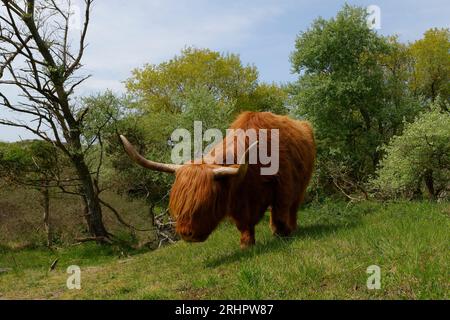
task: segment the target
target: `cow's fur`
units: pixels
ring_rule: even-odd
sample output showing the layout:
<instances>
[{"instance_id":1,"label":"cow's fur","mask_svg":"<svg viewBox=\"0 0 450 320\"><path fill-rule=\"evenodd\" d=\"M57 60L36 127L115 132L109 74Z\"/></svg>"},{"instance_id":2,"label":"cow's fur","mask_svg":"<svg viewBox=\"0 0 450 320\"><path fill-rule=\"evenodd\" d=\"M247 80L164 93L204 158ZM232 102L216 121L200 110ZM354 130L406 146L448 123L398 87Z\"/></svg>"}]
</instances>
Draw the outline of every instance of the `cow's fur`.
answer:
<instances>
[{"instance_id":1,"label":"cow's fur","mask_svg":"<svg viewBox=\"0 0 450 320\"><path fill-rule=\"evenodd\" d=\"M269 207L271 208L270 224L274 233L282 236L286 236L296 229L297 211L304 197L306 189L311 177L315 160L316 150L312 128L308 122L293 120L286 116L280 116L265 112L244 112L231 125L231 129L279 129L279 159L280 163L278 174L270 176L260 175L261 164L249 164L245 176L232 176L215 179L212 169L219 167L206 160L204 164L187 164L177 171L170 197L170 211L176 220L176 230L186 241L205 241L225 216L230 217L241 233L241 246L245 247L255 243L255 227ZM236 142L226 138L220 143L208 154L209 159L216 157L224 149L236 148Z\"/></svg>"}]
</instances>

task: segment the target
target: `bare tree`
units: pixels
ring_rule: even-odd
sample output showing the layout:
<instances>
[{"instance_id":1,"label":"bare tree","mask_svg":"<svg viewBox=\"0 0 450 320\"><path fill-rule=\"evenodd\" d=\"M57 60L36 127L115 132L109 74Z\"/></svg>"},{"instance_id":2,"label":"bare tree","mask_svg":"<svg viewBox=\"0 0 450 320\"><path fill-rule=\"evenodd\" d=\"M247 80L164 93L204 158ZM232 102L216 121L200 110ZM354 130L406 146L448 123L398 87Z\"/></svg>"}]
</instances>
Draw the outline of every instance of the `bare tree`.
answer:
<instances>
[{"instance_id":1,"label":"bare tree","mask_svg":"<svg viewBox=\"0 0 450 320\"><path fill-rule=\"evenodd\" d=\"M97 239L107 238L109 234L103 225L101 203L98 196L98 190L96 186L95 175L91 172L85 155L93 143L83 143L83 122L90 108L78 105L74 96L74 90L90 76L80 75L79 71L86 46L86 37L90 20L90 13L93 0L80 1L83 14L82 22L74 40L72 26L74 15L72 0L1 0L0 12L0 106L31 119L31 121L0 119L0 125L22 128L55 145L69 158L74 167L81 185L81 191L85 205L85 216L90 235ZM11 86L21 93L17 97L7 96L2 88Z\"/></svg>"}]
</instances>

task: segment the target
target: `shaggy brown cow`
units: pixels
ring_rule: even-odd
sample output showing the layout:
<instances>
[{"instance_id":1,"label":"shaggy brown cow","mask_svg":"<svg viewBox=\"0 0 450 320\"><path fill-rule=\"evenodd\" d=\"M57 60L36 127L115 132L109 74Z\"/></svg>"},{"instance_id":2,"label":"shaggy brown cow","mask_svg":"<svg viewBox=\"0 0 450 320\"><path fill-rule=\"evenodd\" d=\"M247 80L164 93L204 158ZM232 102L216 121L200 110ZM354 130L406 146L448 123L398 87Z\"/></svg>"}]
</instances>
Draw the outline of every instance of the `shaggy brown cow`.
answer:
<instances>
[{"instance_id":1,"label":"shaggy brown cow","mask_svg":"<svg viewBox=\"0 0 450 320\"><path fill-rule=\"evenodd\" d=\"M266 210L271 207L270 223L273 233L282 236L286 236L296 229L298 208L303 200L306 189L311 177L315 160L316 150L312 128L308 122L295 120L267 112L244 112L231 124L231 129L256 129L279 130L279 169L276 175L262 175L260 169L267 166L260 163L254 164L228 165L218 165L223 149L227 153L234 149L233 157L237 163L237 140L226 137L222 142L216 145L200 164L187 163L183 165L165 164L153 162L142 157L125 138L121 136L125 149L131 158L144 167L163 172L175 173L176 178L171 191L169 205L171 214L176 220L176 230L184 240L192 242L204 242L225 216L230 216L241 233L241 248L255 244L255 226L262 218ZM248 136L245 141L246 148L250 148ZM268 135L269 141L272 135Z\"/></svg>"}]
</instances>

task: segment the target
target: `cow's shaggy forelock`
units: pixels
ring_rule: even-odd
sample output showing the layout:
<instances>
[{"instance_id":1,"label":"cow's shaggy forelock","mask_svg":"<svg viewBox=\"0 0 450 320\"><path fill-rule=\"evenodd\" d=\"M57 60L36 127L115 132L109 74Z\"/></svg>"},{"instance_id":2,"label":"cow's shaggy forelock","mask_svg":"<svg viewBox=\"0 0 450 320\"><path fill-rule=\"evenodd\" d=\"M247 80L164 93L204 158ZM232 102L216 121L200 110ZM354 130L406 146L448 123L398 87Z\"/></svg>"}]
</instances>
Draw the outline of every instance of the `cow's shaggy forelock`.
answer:
<instances>
[{"instance_id":1,"label":"cow's shaggy forelock","mask_svg":"<svg viewBox=\"0 0 450 320\"><path fill-rule=\"evenodd\" d=\"M212 166L204 164L203 165L191 164L183 167L177 172L175 180L171 190L169 207L172 215L177 220L177 231L182 231L187 228L203 236L203 235L211 233L225 215L226 209L219 206L219 195L223 195L222 186L223 181L215 180Z\"/></svg>"}]
</instances>

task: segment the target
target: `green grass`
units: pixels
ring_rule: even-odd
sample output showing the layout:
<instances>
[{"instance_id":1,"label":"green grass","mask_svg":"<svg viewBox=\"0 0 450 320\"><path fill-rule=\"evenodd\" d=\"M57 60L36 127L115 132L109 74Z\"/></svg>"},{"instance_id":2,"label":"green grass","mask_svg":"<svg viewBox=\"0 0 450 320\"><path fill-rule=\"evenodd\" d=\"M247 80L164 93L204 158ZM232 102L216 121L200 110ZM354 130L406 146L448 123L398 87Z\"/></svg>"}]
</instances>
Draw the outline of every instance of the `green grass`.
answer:
<instances>
[{"instance_id":1,"label":"green grass","mask_svg":"<svg viewBox=\"0 0 450 320\"><path fill-rule=\"evenodd\" d=\"M204 244L179 243L150 253L138 253L126 258L120 248L98 246L93 243L50 252L42 249L13 251L0 247L0 267L11 267L11 271L0 275L0 298L111 299L353 299L449 299L450 259L449 255L450 233L450 205L424 202L408 202L384 204L367 202L354 205L327 202L321 205L310 206L299 213L299 229L292 237L285 239L273 237L270 232L267 217L257 226L257 246L243 251L239 247L239 234L235 227L225 222ZM82 272L82 290L68 290L65 285L67 277L66 268L72 264L80 265ZM368 290L366 286L367 277L366 268L371 265L378 265L381 269L381 290ZM57 256L60 260L55 270L48 273L48 267Z\"/></svg>"}]
</instances>

